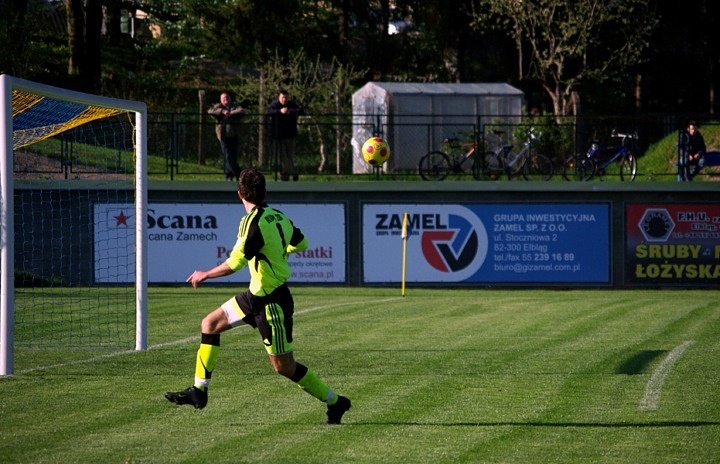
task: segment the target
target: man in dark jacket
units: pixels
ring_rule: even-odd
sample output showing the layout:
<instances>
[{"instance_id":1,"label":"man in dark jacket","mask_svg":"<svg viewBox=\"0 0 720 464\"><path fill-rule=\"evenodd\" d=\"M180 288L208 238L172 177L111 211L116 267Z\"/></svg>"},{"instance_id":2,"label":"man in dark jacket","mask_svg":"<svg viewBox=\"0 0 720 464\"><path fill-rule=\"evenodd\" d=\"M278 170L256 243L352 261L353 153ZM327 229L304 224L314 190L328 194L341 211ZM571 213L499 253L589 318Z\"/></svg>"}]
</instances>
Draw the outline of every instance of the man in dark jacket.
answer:
<instances>
[{"instance_id":1,"label":"man in dark jacket","mask_svg":"<svg viewBox=\"0 0 720 464\"><path fill-rule=\"evenodd\" d=\"M224 167L226 180L238 180L241 170L237 160L238 156L240 129L240 122L241 118L244 113L244 109L239 105L234 104L231 97L228 92L223 92L220 97L220 103L216 104L207 112L216 119L216 135L219 141L224 158Z\"/></svg>"},{"instance_id":2,"label":"man in dark jacket","mask_svg":"<svg viewBox=\"0 0 720 464\"><path fill-rule=\"evenodd\" d=\"M691 181L700 171L704 164L704 156L706 151L706 147L703 136L697 128L697 123L694 121L689 121L685 130L681 132L679 139L678 148L679 157L678 164L678 180L683 181Z\"/></svg>"},{"instance_id":3,"label":"man in dark jacket","mask_svg":"<svg viewBox=\"0 0 720 464\"><path fill-rule=\"evenodd\" d=\"M271 135L275 144L275 149L281 165L281 180L288 181L291 175L296 182L298 179L298 172L293 160L298 132L297 124L298 116L304 114L303 108L293 101L290 100L288 91L280 89L277 94L277 98L272 101L269 106L267 112L271 119Z\"/></svg>"}]
</instances>

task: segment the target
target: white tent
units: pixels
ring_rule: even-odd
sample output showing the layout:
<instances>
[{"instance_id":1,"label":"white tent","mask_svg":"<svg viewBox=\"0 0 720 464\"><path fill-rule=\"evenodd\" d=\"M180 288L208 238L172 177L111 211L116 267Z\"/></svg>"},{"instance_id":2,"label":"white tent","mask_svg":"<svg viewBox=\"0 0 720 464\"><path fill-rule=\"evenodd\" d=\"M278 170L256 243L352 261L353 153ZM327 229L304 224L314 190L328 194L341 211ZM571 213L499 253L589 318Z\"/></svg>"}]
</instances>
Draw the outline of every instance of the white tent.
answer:
<instances>
[{"instance_id":1,"label":"white tent","mask_svg":"<svg viewBox=\"0 0 720 464\"><path fill-rule=\"evenodd\" d=\"M504 122L519 122L524 102L524 95L522 91L506 83L407 83L369 82L353 94L352 100L353 112L353 173L366 173L372 170L362 157L360 149L365 140L374 135L383 136L390 145L392 156L383 168L388 171L415 170L421 156L432 150L440 149L443 139L482 129L481 125L497 122L499 117Z\"/></svg>"}]
</instances>

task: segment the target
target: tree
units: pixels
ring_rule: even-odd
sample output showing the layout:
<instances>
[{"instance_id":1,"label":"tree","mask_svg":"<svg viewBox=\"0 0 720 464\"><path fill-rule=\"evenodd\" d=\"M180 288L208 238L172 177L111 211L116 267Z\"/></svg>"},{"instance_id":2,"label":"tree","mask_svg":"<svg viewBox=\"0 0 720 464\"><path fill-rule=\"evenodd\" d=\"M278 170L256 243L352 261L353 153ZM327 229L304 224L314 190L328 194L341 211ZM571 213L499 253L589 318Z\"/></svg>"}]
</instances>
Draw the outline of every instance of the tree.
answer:
<instances>
[{"instance_id":1,"label":"tree","mask_svg":"<svg viewBox=\"0 0 720 464\"><path fill-rule=\"evenodd\" d=\"M705 113L717 113L720 108L718 96L720 89L720 41L715 26L720 20L720 6L716 0L699 0L691 2L676 0L657 3L660 20L652 38L652 46L649 52L650 59L642 67L647 89L644 101L650 111L670 111L692 114L694 119Z\"/></svg>"},{"instance_id":2,"label":"tree","mask_svg":"<svg viewBox=\"0 0 720 464\"><path fill-rule=\"evenodd\" d=\"M617 1L597 0L485 0L488 16L478 15L477 25L487 27L491 20L499 18L501 25L515 42L518 55L518 73L521 79L528 78L537 79L552 103L553 113L557 116L567 115L574 111L574 95L580 84L627 76L640 61L649 44L649 37L658 20L648 0L629 0Z\"/></svg>"},{"instance_id":3,"label":"tree","mask_svg":"<svg viewBox=\"0 0 720 464\"><path fill-rule=\"evenodd\" d=\"M0 72L28 79L59 85L58 76L63 76L67 67L66 40L65 28L59 19L62 15L55 4L26 0L14 0L10 1L0 1L0 40L6 52L0 53Z\"/></svg>"},{"instance_id":4,"label":"tree","mask_svg":"<svg viewBox=\"0 0 720 464\"><path fill-rule=\"evenodd\" d=\"M442 81L460 82L467 81L470 76L469 72L471 51L477 44L472 43L472 33L473 13L477 0L462 0L454 2L448 2L444 0L426 0L418 3L413 10L417 25L423 32L420 43L426 45L422 47L422 52L427 58L434 57L433 67L438 78Z\"/></svg>"},{"instance_id":5,"label":"tree","mask_svg":"<svg viewBox=\"0 0 720 464\"><path fill-rule=\"evenodd\" d=\"M358 71L351 65L345 65L334 59L329 63L322 62L318 56L313 61L301 49L284 57L278 51L264 63L262 80L256 76L243 76L239 84L231 88L241 101L250 101L254 98L264 102L272 100L279 88L285 89L305 107L308 112L304 126L310 127L317 146L320 159L317 172L326 172L331 141L326 139L329 135L323 128L332 125L336 127L334 142L336 165L336 173L341 174L341 154L349 141L342 138L342 118L348 116L347 103L351 97L352 90L350 82L362 75L364 71ZM259 133L258 164L263 167L267 162L265 150L261 149L263 145L265 124L259 123L258 128ZM266 105L259 108L258 112L262 114L266 111Z\"/></svg>"},{"instance_id":6,"label":"tree","mask_svg":"<svg viewBox=\"0 0 720 464\"><path fill-rule=\"evenodd\" d=\"M100 0L65 0L67 20L67 28L70 52L70 58L68 64L68 76L77 76L77 85L82 91L96 92L100 89L101 73L100 45L101 41L101 29L103 18L102 6Z\"/></svg>"}]
</instances>

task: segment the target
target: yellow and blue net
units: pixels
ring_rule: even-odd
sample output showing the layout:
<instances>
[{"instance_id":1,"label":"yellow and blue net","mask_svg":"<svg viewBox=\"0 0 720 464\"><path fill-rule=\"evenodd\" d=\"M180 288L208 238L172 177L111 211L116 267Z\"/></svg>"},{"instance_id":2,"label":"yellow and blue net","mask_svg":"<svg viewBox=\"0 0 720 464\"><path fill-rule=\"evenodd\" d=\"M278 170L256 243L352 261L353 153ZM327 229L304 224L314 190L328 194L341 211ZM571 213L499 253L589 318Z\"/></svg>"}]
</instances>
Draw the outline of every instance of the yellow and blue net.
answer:
<instances>
[{"instance_id":1,"label":"yellow and blue net","mask_svg":"<svg viewBox=\"0 0 720 464\"><path fill-rule=\"evenodd\" d=\"M127 111L57 100L17 90L12 90L13 139L13 149L15 149L43 140L92 121L107 118Z\"/></svg>"}]
</instances>

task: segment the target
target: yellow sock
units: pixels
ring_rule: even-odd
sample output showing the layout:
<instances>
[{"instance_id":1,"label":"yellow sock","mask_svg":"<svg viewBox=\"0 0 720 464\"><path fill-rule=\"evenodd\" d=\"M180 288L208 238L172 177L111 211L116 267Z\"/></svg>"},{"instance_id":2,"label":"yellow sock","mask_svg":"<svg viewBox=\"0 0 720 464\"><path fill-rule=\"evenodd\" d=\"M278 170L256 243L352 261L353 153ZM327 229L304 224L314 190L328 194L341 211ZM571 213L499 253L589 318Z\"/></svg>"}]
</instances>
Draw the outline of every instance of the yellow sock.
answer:
<instances>
[{"instance_id":1,"label":"yellow sock","mask_svg":"<svg viewBox=\"0 0 720 464\"><path fill-rule=\"evenodd\" d=\"M318 377L315 373L305 366L297 362L297 366L295 374L291 379L303 390L321 401L331 405L337 402L337 396L332 389L330 389L324 381Z\"/></svg>"},{"instance_id":2,"label":"yellow sock","mask_svg":"<svg viewBox=\"0 0 720 464\"><path fill-rule=\"evenodd\" d=\"M201 343L196 355L195 380L194 385L198 388L205 390L207 389L219 355L220 334L201 334Z\"/></svg>"}]
</instances>

